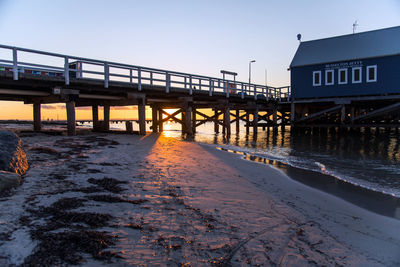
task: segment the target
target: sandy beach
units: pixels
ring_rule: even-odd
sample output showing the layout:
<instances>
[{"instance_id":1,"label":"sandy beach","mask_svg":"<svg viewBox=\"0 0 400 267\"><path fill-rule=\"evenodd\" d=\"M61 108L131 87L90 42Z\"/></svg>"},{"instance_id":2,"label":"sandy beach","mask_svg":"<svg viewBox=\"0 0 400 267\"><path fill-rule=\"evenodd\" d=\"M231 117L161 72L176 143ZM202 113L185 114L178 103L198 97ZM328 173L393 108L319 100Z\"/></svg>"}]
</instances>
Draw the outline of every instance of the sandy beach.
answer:
<instances>
[{"instance_id":1,"label":"sandy beach","mask_svg":"<svg viewBox=\"0 0 400 267\"><path fill-rule=\"evenodd\" d=\"M182 141L156 134L143 136L119 134L94 134L86 132L74 137L57 136L40 133L24 133L20 135L24 143L30 166L21 186L1 195L0 234L0 266L44 266L67 265L96 266L279 266L400 266L400 220L380 215L354 205L342 199L315 189L293 180L281 171L270 166L245 160L239 155L216 149L216 146Z\"/></svg>"}]
</instances>

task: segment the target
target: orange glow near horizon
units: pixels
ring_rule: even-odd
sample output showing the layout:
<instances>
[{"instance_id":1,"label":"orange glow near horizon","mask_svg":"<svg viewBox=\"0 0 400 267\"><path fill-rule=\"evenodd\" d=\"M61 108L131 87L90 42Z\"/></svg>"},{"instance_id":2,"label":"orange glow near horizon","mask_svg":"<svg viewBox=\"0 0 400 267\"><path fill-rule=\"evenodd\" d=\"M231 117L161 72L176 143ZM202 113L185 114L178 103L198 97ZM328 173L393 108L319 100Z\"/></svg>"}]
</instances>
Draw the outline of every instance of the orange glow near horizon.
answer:
<instances>
[{"instance_id":1,"label":"orange glow near horizon","mask_svg":"<svg viewBox=\"0 0 400 267\"><path fill-rule=\"evenodd\" d=\"M0 101L0 120L33 120L33 104L24 104L23 102L11 101ZM41 120L66 120L66 115L65 104L41 104ZM138 112L136 106L126 106L122 107L111 107L110 111L110 115L111 119L131 119L136 120L138 117ZM91 107L76 107L76 120L86 120L92 119L92 111ZM146 118L151 118L151 109L148 107L146 107ZM102 120L103 118L103 108L99 106L99 119Z\"/></svg>"}]
</instances>

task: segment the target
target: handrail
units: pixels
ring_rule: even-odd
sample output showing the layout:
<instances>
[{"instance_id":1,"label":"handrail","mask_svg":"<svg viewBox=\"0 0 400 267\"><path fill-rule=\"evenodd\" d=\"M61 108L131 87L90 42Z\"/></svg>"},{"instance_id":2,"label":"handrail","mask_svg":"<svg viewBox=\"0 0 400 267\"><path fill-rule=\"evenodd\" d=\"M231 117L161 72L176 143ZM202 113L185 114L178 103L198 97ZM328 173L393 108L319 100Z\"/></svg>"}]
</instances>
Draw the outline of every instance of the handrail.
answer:
<instances>
[{"instance_id":1,"label":"handrail","mask_svg":"<svg viewBox=\"0 0 400 267\"><path fill-rule=\"evenodd\" d=\"M0 44L0 49L7 49L12 51L12 60L2 59L0 57L0 62L9 63L9 65L0 64L0 67L5 67L12 70L14 80L18 80L19 71L32 67L36 70L40 70L60 73L64 77L66 85L69 85L72 73L74 78L87 78L100 80L104 81L104 87L108 88L110 82L128 79L130 84L137 84L140 92L143 84L156 85L165 86L165 92L168 93L175 88L186 89L191 96L194 91L208 91L210 96L215 92L225 92L227 99L233 94L240 95L243 99L246 95L253 96L255 100L260 99L272 99L280 101L289 101L291 93L290 86L274 87L263 85L251 84L243 82L207 76L153 68L114 62L67 55L25 48L9 46ZM63 66L52 66L48 64L38 64L38 62L26 62L18 61L18 52L30 53L59 58L64 60ZM70 65L75 63L75 67ZM125 74L126 70L130 73ZM100 68L94 70L92 68Z\"/></svg>"}]
</instances>

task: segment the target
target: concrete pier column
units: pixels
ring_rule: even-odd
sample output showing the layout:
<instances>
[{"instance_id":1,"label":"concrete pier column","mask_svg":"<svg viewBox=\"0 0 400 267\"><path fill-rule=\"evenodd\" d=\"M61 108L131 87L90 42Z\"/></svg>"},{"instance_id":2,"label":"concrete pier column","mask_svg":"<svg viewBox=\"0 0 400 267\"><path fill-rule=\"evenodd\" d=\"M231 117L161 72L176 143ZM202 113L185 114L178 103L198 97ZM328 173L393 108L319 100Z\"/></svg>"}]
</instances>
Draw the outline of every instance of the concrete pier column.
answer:
<instances>
[{"instance_id":1,"label":"concrete pier column","mask_svg":"<svg viewBox=\"0 0 400 267\"><path fill-rule=\"evenodd\" d=\"M33 125L34 131L40 131L41 129L41 104L39 103L34 103L33 106Z\"/></svg>"},{"instance_id":2,"label":"concrete pier column","mask_svg":"<svg viewBox=\"0 0 400 267\"><path fill-rule=\"evenodd\" d=\"M224 128L226 128L226 133L229 137L231 134L231 129L230 112L230 108L228 107L224 109Z\"/></svg>"},{"instance_id":3,"label":"concrete pier column","mask_svg":"<svg viewBox=\"0 0 400 267\"><path fill-rule=\"evenodd\" d=\"M163 109L162 108L158 108L158 126L160 134L162 131L163 133L163 112L162 114Z\"/></svg>"},{"instance_id":4,"label":"concrete pier column","mask_svg":"<svg viewBox=\"0 0 400 267\"><path fill-rule=\"evenodd\" d=\"M153 133L157 133L158 131L158 108L155 106L153 106L152 109L152 129Z\"/></svg>"},{"instance_id":5,"label":"concrete pier column","mask_svg":"<svg viewBox=\"0 0 400 267\"><path fill-rule=\"evenodd\" d=\"M258 116L259 110L257 109L255 109L253 115L253 133L257 133L258 129L258 120L259 122Z\"/></svg>"},{"instance_id":6,"label":"concrete pier column","mask_svg":"<svg viewBox=\"0 0 400 267\"><path fill-rule=\"evenodd\" d=\"M146 128L145 111L145 101L146 100L142 99L139 101L138 110L139 128L139 134L141 135L145 135L146 133Z\"/></svg>"},{"instance_id":7,"label":"concrete pier column","mask_svg":"<svg viewBox=\"0 0 400 267\"><path fill-rule=\"evenodd\" d=\"M239 133L240 129L240 124L239 113L239 109L237 109L236 112L236 133Z\"/></svg>"},{"instance_id":8,"label":"concrete pier column","mask_svg":"<svg viewBox=\"0 0 400 267\"><path fill-rule=\"evenodd\" d=\"M92 108L92 117L93 127L93 131L99 131L100 129L99 125L98 112L98 107L97 105L93 105Z\"/></svg>"},{"instance_id":9,"label":"concrete pier column","mask_svg":"<svg viewBox=\"0 0 400 267\"><path fill-rule=\"evenodd\" d=\"M109 127L110 121L110 105L106 104L105 106L104 104L104 111L103 109L104 117L104 126L103 124L104 129L102 130L107 131L109 131L110 125Z\"/></svg>"},{"instance_id":10,"label":"concrete pier column","mask_svg":"<svg viewBox=\"0 0 400 267\"><path fill-rule=\"evenodd\" d=\"M219 118L217 117L215 117L214 121L214 131L215 133L219 133L219 126L218 122ZM216 109L214 109L214 116L216 116L216 115L218 112L218 110Z\"/></svg>"},{"instance_id":11,"label":"concrete pier column","mask_svg":"<svg viewBox=\"0 0 400 267\"><path fill-rule=\"evenodd\" d=\"M75 110L75 103L74 101L70 101L66 103L67 119L67 134L70 136L76 135L76 129Z\"/></svg>"},{"instance_id":12,"label":"concrete pier column","mask_svg":"<svg viewBox=\"0 0 400 267\"><path fill-rule=\"evenodd\" d=\"M191 135L193 134L192 123L192 108L189 104L186 108L185 106L184 117L183 123L184 129L184 133L188 134L186 135Z\"/></svg>"}]
</instances>

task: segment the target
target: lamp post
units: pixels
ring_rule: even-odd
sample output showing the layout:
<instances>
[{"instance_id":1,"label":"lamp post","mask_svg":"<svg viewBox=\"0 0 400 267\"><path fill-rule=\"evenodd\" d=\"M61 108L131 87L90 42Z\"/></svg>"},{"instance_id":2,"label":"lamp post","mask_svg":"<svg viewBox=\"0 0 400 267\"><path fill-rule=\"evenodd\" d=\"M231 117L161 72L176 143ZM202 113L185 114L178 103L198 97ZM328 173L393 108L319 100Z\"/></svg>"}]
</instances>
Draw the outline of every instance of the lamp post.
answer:
<instances>
[{"instance_id":1,"label":"lamp post","mask_svg":"<svg viewBox=\"0 0 400 267\"><path fill-rule=\"evenodd\" d=\"M253 63L257 61L255 60L251 60L249 63L249 87L250 89L251 79L251 63Z\"/></svg>"}]
</instances>

